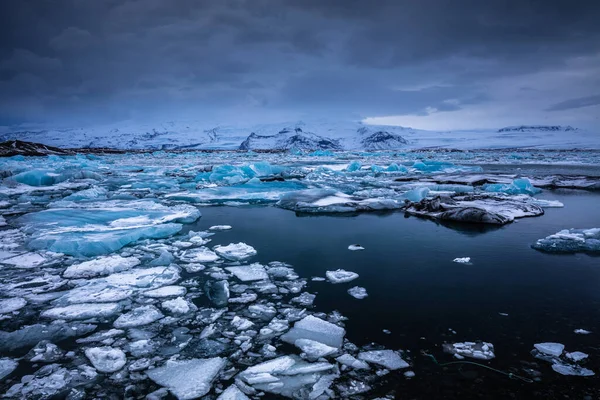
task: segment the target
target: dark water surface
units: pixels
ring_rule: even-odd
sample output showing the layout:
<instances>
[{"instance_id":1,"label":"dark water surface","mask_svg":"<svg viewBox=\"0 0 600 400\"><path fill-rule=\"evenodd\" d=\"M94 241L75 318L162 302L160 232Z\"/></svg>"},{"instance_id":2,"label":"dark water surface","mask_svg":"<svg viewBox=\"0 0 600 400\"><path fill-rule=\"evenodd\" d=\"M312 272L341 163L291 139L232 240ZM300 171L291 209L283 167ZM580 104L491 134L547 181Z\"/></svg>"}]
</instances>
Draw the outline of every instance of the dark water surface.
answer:
<instances>
[{"instance_id":1,"label":"dark water surface","mask_svg":"<svg viewBox=\"0 0 600 400\"><path fill-rule=\"evenodd\" d=\"M315 305L317 310L326 312L337 310L350 319L346 322L347 338L359 346L374 342L393 349L408 350L416 377L411 380L390 378L386 389L395 388L398 398L430 399L435 398L600 398L600 378L565 377L553 372L549 363L535 359L530 353L536 342L559 342L565 344L567 351L580 351L590 354L585 366L600 374L600 258L584 254L568 255L545 254L529 248L534 241L567 228L600 227L600 194L580 191L545 191L541 198L561 200L565 208L548 209L542 217L520 219L515 223L496 229L465 225L446 226L398 213L349 216L302 216L273 207L202 207L203 217L188 229L201 230L217 224L231 224L233 230L216 235L211 245L242 241L256 248L259 254L252 260L260 262L282 261L292 264L301 277L325 276L325 271L341 268L359 273L360 277L351 283L335 285L327 282L310 282L306 290L317 295ZM441 343L482 340L494 343L496 358L487 364L498 369L531 378L523 369L529 367L542 373L539 382L525 383L473 365L440 367L419 352L426 351L437 357L440 363L454 360L441 351ZM364 286L370 296L363 300L354 299L345 292L352 286ZM454 257L471 257L472 265L453 263ZM354 243L362 244L366 251L350 252L346 247ZM594 332L588 336L572 333L578 327Z\"/></svg>"}]
</instances>

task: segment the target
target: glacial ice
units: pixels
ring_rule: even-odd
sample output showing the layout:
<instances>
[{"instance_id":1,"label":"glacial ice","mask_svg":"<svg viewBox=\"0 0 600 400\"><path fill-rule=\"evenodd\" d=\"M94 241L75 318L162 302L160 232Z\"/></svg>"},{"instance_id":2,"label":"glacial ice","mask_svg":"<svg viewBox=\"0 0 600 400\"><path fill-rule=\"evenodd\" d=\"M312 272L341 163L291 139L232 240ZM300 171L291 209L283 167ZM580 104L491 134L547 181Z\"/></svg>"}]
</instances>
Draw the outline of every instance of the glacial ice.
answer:
<instances>
[{"instance_id":1,"label":"glacial ice","mask_svg":"<svg viewBox=\"0 0 600 400\"><path fill-rule=\"evenodd\" d=\"M229 245L225 246L218 245L213 248L214 252L221 257L231 261L240 261L245 260L257 254L256 250L251 246L241 242L236 244L231 242Z\"/></svg>"},{"instance_id":2,"label":"glacial ice","mask_svg":"<svg viewBox=\"0 0 600 400\"><path fill-rule=\"evenodd\" d=\"M225 359L218 357L204 359L195 359L176 361L169 361L164 365L160 367L148 370L147 374L150 379L159 385L166 387L174 396L180 400L185 400L198 398L204 396L211 390L213 381L217 375L225 365Z\"/></svg>"},{"instance_id":3,"label":"glacial ice","mask_svg":"<svg viewBox=\"0 0 600 400\"><path fill-rule=\"evenodd\" d=\"M537 240L532 246L533 248L541 251L559 253L566 253L589 252L593 253L600 252L600 228L592 228L590 229L566 229L542 239Z\"/></svg>"},{"instance_id":4,"label":"glacial ice","mask_svg":"<svg viewBox=\"0 0 600 400\"><path fill-rule=\"evenodd\" d=\"M335 284L340 283L346 283L358 278L359 276L358 274L350 271L346 271L342 269L339 269L334 271L326 271L326 277L330 282Z\"/></svg>"},{"instance_id":5,"label":"glacial ice","mask_svg":"<svg viewBox=\"0 0 600 400\"><path fill-rule=\"evenodd\" d=\"M113 373L123 368L126 363L126 357L124 352L120 349L109 347L93 347L85 350L85 354L92 364L98 371L106 373Z\"/></svg>"},{"instance_id":6,"label":"glacial ice","mask_svg":"<svg viewBox=\"0 0 600 400\"><path fill-rule=\"evenodd\" d=\"M488 184L483 186L483 190L490 192L499 192L514 195L519 194L523 194L534 195L540 193L541 189L534 187L528 179L524 178L514 179L511 184Z\"/></svg>"}]
</instances>

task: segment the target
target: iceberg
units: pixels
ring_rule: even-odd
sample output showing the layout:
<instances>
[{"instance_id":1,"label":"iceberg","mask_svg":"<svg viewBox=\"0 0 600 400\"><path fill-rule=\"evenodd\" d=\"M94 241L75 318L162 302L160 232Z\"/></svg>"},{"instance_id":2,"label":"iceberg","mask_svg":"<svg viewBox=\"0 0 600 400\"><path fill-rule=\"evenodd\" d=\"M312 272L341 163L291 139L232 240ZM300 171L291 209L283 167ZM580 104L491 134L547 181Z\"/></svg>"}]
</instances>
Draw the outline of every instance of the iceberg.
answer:
<instances>
[{"instance_id":1,"label":"iceberg","mask_svg":"<svg viewBox=\"0 0 600 400\"><path fill-rule=\"evenodd\" d=\"M571 253L586 252L595 253L600 252L600 228L593 228L589 229L566 229L542 239L537 240L532 246L536 250L553 253Z\"/></svg>"},{"instance_id":2,"label":"iceberg","mask_svg":"<svg viewBox=\"0 0 600 400\"><path fill-rule=\"evenodd\" d=\"M221 370L225 365L225 359L218 357L204 359L195 359L176 361L169 361L163 366L156 368L147 370L146 373L150 379L159 385L166 387L178 400L189 400L198 398L204 396L211 390L213 381Z\"/></svg>"}]
</instances>

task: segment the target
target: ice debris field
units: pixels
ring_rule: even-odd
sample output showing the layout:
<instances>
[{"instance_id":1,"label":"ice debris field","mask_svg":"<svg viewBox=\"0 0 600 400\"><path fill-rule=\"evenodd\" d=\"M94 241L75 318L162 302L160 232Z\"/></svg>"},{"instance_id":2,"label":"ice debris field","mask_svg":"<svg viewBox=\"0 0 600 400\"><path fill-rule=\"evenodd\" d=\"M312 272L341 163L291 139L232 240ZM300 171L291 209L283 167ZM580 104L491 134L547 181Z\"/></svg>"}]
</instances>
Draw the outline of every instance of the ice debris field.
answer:
<instances>
[{"instance_id":1,"label":"ice debris field","mask_svg":"<svg viewBox=\"0 0 600 400\"><path fill-rule=\"evenodd\" d=\"M235 399L259 398L265 394L300 399L373 398L372 392L394 379L419 379L419 370L413 368L416 355L398 348L385 348L375 343L359 347L346 339L345 318L337 312L323 313L314 307L315 294L306 290L311 278L280 259L261 264L252 260L262 250L242 242L211 246L211 240L236 226L216 225L197 232L184 227L200 219L203 207L273 206L301 214L336 214L395 211L438 221L499 225L509 224L521 218L542 216L548 207L564 207L560 201L536 198L544 189L569 188L600 191L598 176L503 173L485 173L480 164L599 162L597 153L561 153L545 152L376 153L319 151L311 153L276 154L191 152L180 154L161 152L143 154L28 157L0 158L0 387L6 398L101 398L115 395L121 398ZM530 244L531 251L600 253L600 227L568 227ZM556 343L531 343L533 356L551 364L556 374L583 377L594 375L585 365L589 355ZM493 343L474 341L441 344L448 360L470 359L487 364L496 357ZM370 290L353 270L333 269L314 280L347 287L348 297L364 301ZM469 266L478 262L458 254L454 261ZM348 243L348 249L370 251L357 244ZM579 334L594 334L579 328Z\"/></svg>"}]
</instances>

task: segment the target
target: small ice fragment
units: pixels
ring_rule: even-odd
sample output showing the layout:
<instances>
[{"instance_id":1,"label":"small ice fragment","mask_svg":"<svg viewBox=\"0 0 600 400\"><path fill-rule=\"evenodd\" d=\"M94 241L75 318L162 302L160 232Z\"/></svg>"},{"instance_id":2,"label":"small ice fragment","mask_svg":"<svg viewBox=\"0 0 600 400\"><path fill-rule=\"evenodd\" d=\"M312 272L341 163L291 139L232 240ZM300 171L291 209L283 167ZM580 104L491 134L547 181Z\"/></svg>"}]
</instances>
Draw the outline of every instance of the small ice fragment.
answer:
<instances>
[{"instance_id":1,"label":"small ice fragment","mask_svg":"<svg viewBox=\"0 0 600 400\"><path fill-rule=\"evenodd\" d=\"M596 375L593 371L579 366L563 364L559 362L557 362L552 365L552 369L556 372L562 375L573 376L581 376L583 377Z\"/></svg>"},{"instance_id":2,"label":"small ice fragment","mask_svg":"<svg viewBox=\"0 0 600 400\"><path fill-rule=\"evenodd\" d=\"M40 255L36 253L26 253L13 257L2 260L2 263L14 266L14 267L24 269L33 268L37 267L42 264L47 260Z\"/></svg>"},{"instance_id":3,"label":"small ice fragment","mask_svg":"<svg viewBox=\"0 0 600 400\"><path fill-rule=\"evenodd\" d=\"M545 343L534 344L535 348L542 353L553 356L558 357L563 353L565 345L558 343L547 342Z\"/></svg>"},{"instance_id":4,"label":"small ice fragment","mask_svg":"<svg viewBox=\"0 0 600 400\"><path fill-rule=\"evenodd\" d=\"M398 353L392 350L376 350L372 351L362 352L358 354L358 359L365 361L370 363L379 365L390 370L395 370L409 367L408 363L402 359Z\"/></svg>"},{"instance_id":5,"label":"small ice fragment","mask_svg":"<svg viewBox=\"0 0 600 400\"><path fill-rule=\"evenodd\" d=\"M232 243L226 246L218 245L213 248L216 254L228 260L233 261L240 261L245 260L257 254L257 251L251 246L241 242L236 244Z\"/></svg>"},{"instance_id":6,"label":"small ice fragment","mask_svg":"<svg viewBox=\"0 0 600 400\"><path fill-rule=\"evenodd\" d=\"M245 318L239 317L240 316L235 316L230 324L238 330L242 331L251 328L254 324L254 323Z\"/></svg>"},{"instance_id":7,"label":"small ice fragment","mask_svg":"<svg viewBox=\"0 0 600 400\"><path fill-rule=\"evenodd\" d=\"M125 354L122 350L110 347L93 347L85 350L85 354L95 368L100 372L111 373L120 370L126 363L126 358Z\"/></svg>"},{"instance_id":8,"label":"small ice fragment","mask_svg":"<svg viewBox=\"0 0 600 400\"><path fill-rule=\"evenodd\" d=\"M369 365L364 361L359 360L349 354L344 354L344 355L337 357L336 360L337 361L341 364L356 369L370 369Z\"/></svg>"},{"instance_id":9,"label":"small ice fragment","mask_svg":"<svg viewBox=\"0 0 600 400\"><path fill-rule=\"evenodd\" d=\"M593 332L583 329L576 329L575 328L574 333L579 334L583 334L585 335L590 334Z\"/></svg>"},{"instance_id":10,"label":"small ice fragment","mask_svg":"<svg viewBox=\"0 0 600 400\"><path fill-rule=\"evenodd\" d=\"M578 362L586 358L588 358L588 354L578 351L574 351L576 352L569 352L565 353L566 358L568 358L576 362Z\"/></svg>"},{"instance_id":11,"label":"small ice fragment","mask_svg":"<svg viewBox=\"0 0 600 400\"><path fill-rule=\"evenodd\" d=\"M353 244L348 246L348 250L352 251L356 251L365 250L363 249L365 248L358 244Z\"/></svg>"},{"instance_id":12,"label":"small ice fragment","mask_svg":"<svg viewBox=\"0 0 600 400\"><path fill-rule=\"evenodd\" d=\"M300 295L289 300L293 303L299 304L302 306L306 307L311 306L314 302L314 301L317 295L306 292L305 292Z\"/></svg>"},{"instance_id":13,"label":"small ice fragment","mask_svg":"<svg viewBox=\"0 0 600 400\"><path fill-rule=\"evenodd\" d=\"M505 316L505 317L510 315L508 313L504 313L500 312L499 315L501 316Z\"/></svg>"},{"instance_id":14,"label":"small ice fragment","mask_svg":"<svg viewBox=\"0 0 600 400\"><path fill-rule=\"evenodd\" d=\"M342 344L345 333L345 329L336 325L313 316L310 315L295 323L293 328L281 337L281 340L288 343L293 344L299 339L307 339L314 340L332 347L340 348Z\"/></svg>"},{"instance_id":15,"label":"small ice fragment","mask_svg":"<svg viewBox=\"0 0 600 400\"><path fill-rule=\"evenodd\" d=\"M142 293L145 296L155 298L172 297L176 297L185 295L187 291L185 287L181 286L169 285L171 286L165 286L160 288L147 291Z\"/></svg>"},{"instance_id":16,"label":"small ice fragment","mask_svg":"<svg viewBox=\"0 0 600 400\"><path fill-rule=\"evenodd\" d=\"M453 262L465 264L469 264L471 259L469 258L471 257L463 257L461 258L455 258L453 261Z\"/></svg>"},{"instance_id":17,"label":"small ice fragment","mask_svg":"<svg viewBox=\"0 0 600 400\"><path fill-rule=\"evenodd\" d=\"M411 378L415 377L415 373L412 371L406 371L404 374L405 377L407 378Z\"/></svg>"},{"instance_id":18,"label":"small ice fragment","mask_svg":"<svg viewBox=\"0 0 600 400\"><path fill-rule=\"evenodd\" d=\"M309 360L316 360L322 357L324 357L336 352L339 348L329 346L314 340L308 339L299 339L294 342L294 345L300 349L306 355Z\"/></svg>"},{"instance_id":19,"label":"small ice fragment","mask_svg":"<svg viewBox=\"0 0 600 400\"><path fill-rule=\"evenodd\" d=\"M163 301L161 305L163 309L164 309L171 313L180 315L188 313L188 312L197 310L197 307L182 297L177 297L177 298L170 300Z\"/></svg>"},{"instance_id":20,"label":"small ice fragment","mask_svg":"<svg viewBox=\"0 0 600 400\"><path fill-rule=\"evenodd\" d=\"M209 230L217 231L221 231L228 230L232 229L232 226L228 225L216 225L210 227Z\"/></svg>"},{"instance_id":21,"label":"small ice fragment","mask_svg":"<svg viewBox=\"0 0 600 400\"><path fill-rule=\"evenodd\" d=\"M447 343L443 345L443 350L447 353L457 356L474 358L476 359L489 360L495 357L493 344L485 342L459 342L450 344Z\"/></svg>"},{"instance_id":22,"label":"small ice fragment","mask_svg":"<svg viewBox=\"0 0 600 400\"><path fill-rule=\"evenodd\" d=\"M351 296L357 299L363 299L367 297L368 296L367 292L365 288L356 286L352 288L347 291Z\"/></svg>"},{"instance_id":23,"label":"small ice fragment","mask_svg":"<svg viewBox=\"0 0 600 400\"><path fill-rule=\"evenodd\" d=\"M0 299L0 314L7 314L22 309L28 302L23 298L17 297L13 297L15 298Z\"/></svg>"},{"instance_id":24,"label":"small ice fragment","mask_svg":"<svg viewBox=\"0 0 600 400\"><path fill-rule=\"evenodd\" d=\"M233 384L227 388L218 398L217 396L217 400L249 400L249 398L234 384Z\"/></svg>"},{"instance_id":25,"label":"small ice fragment","mask_svg":"<svg viewBox=\"0 0 600 400\"><path fill-rule=\"evenodd\" d=\"M217 261L219 258L219 256L209 249L205 247L201 247L188 250L184 251L179 257L181 261L191 263L205 263Z\"/></svg>"},{"instance_id":26,"label":"small ice fragment","mask_svg":"<svg viewBox=\"0 0 600 400\"><path fill-rule=\"evenodd\" d=\"M160 319L164 317L164 316L155 306L151 305L147 305L136 308L129 312L121 315L115 320L113 324L115 328L124 328L135 327L149 324Z\"/></svg>"},{"instance_id":27,"label":"small ice fragment","mask_svg":"<svg viewBox=\"0 0 600 400\"><path fill-rule=\"evenodd\" d=\"M240 280L244 282L253 281L264 280L268 279L268 275L264 267L261 264L255 263L247 266L243 266L227 267L225 269L232 273Z\"/></svg>"},{"instance_id":28,"label":"small ice fragment","mask_svg":"<svg viewBox=\"0 0 600 400\"><path fill-rule=\"evenodd\" d=\"M346 283L358 278L359 274L341 269L333 271L326 271L326 276L329 281L334 284L341 283Z\"/></svg>"},{"instance_id":29,"label":"small ice fragment","mask_svg":"<svg viewBox=\"0 0 600 400\"><path fill-rule=\"evenodd\" d=\"M391 331L387 329L383 329L382 332L389 335L390 333L391 335Z\"/></svg>"},{"instance_id":30,"label":"small ice fragment","mask_svg":"<svg viewBox=\"0 0 600 400\"><path fill-rule=\"evenodd\" d=\"M18 362L9 358L0 358L0 381L13 372L17 367L18 366Z\"/></svg>"},{"instance_id":31,"label":"small ice fragment","mask_svg":"<svg viewBox=\"0 0 600 400\"><path fill-rule=\"evenodd\" d=\"M150 379L159 385L163 386L170 390L174 396L181 400L187 400L199 398L205 395L211 390L213 381L217 375L225 365L225 359L219 357L204 359L193 359L181 361L169 361L163 366L145 371Z\"/></svg>"},{"instance_id":32,"label":"small ice fragment","mask_svg":"<svg viewBox=\"0 0 600 400\"><path fill-rule=\"evenodd\" d=\"M312 277L311 280L314 281L325 281L326 279L322 277Z\"/></svg>"}]
</instances>

